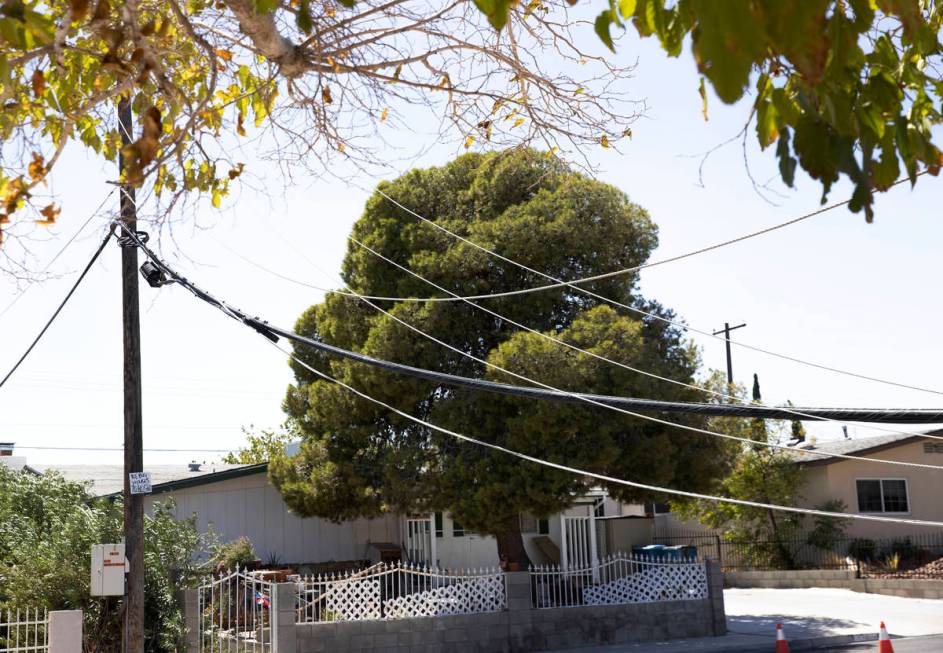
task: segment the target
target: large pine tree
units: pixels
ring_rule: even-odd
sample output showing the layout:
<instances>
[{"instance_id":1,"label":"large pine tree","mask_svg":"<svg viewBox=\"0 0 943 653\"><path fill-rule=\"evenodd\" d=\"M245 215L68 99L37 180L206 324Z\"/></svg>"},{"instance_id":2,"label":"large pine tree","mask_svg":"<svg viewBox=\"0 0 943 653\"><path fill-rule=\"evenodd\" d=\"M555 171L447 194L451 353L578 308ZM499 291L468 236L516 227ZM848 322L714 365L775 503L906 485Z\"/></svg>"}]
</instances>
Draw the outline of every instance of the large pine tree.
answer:
<instances>
[{"instance_id":1,"label":"large pine tree","mask_svg":"<svg viewBox=\"0 0 943 653\"><path fill-rule=\"evenodd\" d=\"M304 434L298 455L272 461L271 476L290 506L300 514L342 519L394 511L449 510L467 529L496 536L500 555L510 562L527 562L517 518L522 511L546 516L567 506L574 496L597 483L461 442L412 423L294 365L297 383L288 390L285 406ZM643 264L657 243L657 230L647 213L616 188L584 177L536 151L515 150L484 155L468 154L443 167L412 171L380 188L392 198L453 231L535 269L560 278L582 277ZM728 442L623 415L600 407L505 397L441 386L335 358L298 346L295 353L308 363L412 415L528 454L609 475L692 490L707 490L726 471L732 452ZM401 319L470 354L551 385L568 390L680 400L701 399L697 391L648 378L565 347L461 302L384 302L383 307ZM675 379L691 383L698 366L697 354L675 327L608 306L567 288L480 302L508 318L595 353ZM375 193L353 230L353 238L459 295L497 293L547 282L446 235ZM350 296L332 295L303 314L295 327L300 333L380 358L467 376L515 383L519 381L440 346ZM403 297L443 295L352 243L342 266L346 285L360 294ZM584 286L604 296L668 316L670 311L638 295L636 276L626 275ZM608 489L624 501L653 499L622 485ZM704 426L704 419L688 416L685 422Z\"/></svg>"}]
</instances>

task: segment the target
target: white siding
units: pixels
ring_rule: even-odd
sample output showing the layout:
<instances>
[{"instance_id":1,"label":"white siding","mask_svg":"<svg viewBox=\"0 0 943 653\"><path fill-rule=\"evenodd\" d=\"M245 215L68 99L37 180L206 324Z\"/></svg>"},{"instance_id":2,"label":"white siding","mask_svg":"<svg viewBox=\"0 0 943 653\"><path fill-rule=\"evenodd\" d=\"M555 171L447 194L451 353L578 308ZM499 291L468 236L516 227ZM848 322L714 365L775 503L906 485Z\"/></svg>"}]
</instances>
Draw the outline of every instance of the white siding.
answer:
<instances>
[{"instance_id":1,"label":"white siding","mask_svg":"<svg viewBox=\"0 0 943 653\"><path fill-rule=\"evenodd\" d=\"M177 502L176 513L178 518L187 518L195 514L200 531L212 530L223 543L244 536L248 537L263 562L275 554L282 563L302 564L332 561L366 559L369 542L399 542L398 519L392 515L373 520L359 519L338 524L318 518L300 518L290 512L264 472L251 475L177 490L173 492L149 496L146 503L149 511L154 501L163 501L172 496Z\"/></svg>"}]
</instances>

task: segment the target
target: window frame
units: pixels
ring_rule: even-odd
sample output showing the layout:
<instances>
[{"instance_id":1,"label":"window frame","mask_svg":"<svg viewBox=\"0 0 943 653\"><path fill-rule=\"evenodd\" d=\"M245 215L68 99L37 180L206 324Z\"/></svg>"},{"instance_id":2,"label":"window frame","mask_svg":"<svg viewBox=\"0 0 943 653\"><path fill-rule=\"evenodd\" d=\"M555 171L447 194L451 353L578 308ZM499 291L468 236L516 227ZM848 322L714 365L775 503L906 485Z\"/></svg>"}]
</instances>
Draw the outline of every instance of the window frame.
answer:
<instances>
[{"instance_id":1,"label":"window frame","mask_svg":"<svg viewBox=\"0 0 943 653\"><path fill-rule=\"evenodd\" d=\"M856 505L859 514L890 515L910 515L912 512L912 506L909 491L909 479L901 477L855 477ZM860 498L858 494L858 481L877 481L880 493L881 511L862 511L860 508ZM903 482L905 499L907 504L907 511L887 511L885 508L884 481L898 481Z\"/></svg>"}]
</instances>

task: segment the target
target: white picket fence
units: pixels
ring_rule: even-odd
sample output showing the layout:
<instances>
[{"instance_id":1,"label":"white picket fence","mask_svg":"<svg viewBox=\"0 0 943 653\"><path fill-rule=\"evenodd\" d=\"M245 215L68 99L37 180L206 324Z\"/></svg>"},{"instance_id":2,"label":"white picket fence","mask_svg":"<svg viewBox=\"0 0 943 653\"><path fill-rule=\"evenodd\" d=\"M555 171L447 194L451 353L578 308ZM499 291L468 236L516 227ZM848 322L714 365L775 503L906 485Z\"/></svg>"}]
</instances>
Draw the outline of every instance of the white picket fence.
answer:
<instances>
[{"instance_id":1,"label":"white picket fence","mask_svg":"<svg viewBox=\"0 0 943 653\"><path fill-rule=\"evenodd\" d=\"M565 569L558 565L535 566L530 571L535 608L568 607L590 605L609 605L644 602L707 599L708 589L706 564L695 559L669 559L665 557L645 556L616 553L602 560L597 564Z\"/></svg>"},{"instance_id":2,"label":"white picket fence","mask_svg":"<svg viewBox=\"0 0 943 653\"><path fill-rule=\"evenodd\" d=\"M49 647L48 638L49 615L45 610L33 609L26 610L6 613L0 611L0 653L46 653Z\"/></svg>"},{"instance_id":3,"label":"white picket fence","mask_svg":"<svg viewBox=\"0 0 943 653\"><path fill-rule=\"evenodd\" d=\"M382 563L354 572L301 578L298 583L297 623L313 623L331 621L355 621L479 613L505 610L507 606L506 574L498 569L486 569L453 571L400 563L389 565Z\"/></svg>"}]
</instances>

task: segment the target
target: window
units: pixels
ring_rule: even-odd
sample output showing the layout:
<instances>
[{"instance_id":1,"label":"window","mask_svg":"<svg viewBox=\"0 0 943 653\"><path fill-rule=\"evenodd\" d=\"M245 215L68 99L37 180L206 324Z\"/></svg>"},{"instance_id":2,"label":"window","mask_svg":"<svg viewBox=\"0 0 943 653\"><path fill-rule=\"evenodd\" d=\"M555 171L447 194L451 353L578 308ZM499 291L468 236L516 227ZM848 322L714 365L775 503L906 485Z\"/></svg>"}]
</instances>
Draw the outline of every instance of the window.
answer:
<instances>
[{"instance_id":1,"label":"window","mask_svg":"<svg viewBox=\"0 0 943 653\"><path fill-rule=\"evenodd\" d=\"M537 531L537 520L534 515L527 513L522 513L520 516L520 528L522 533L533 533Z\"/></svg>"},{"instance_id":2,"label":"window","mask_svg":"<svg viewBox=\"0 0 943 653\"><path fill-rule=\"evenodd\" d=\"M549 535L549 519L543 518L538 518L529 513L522 513L520 516L521 533L536 533L539 535Z\"/></svg>"},{"instance_id":3,"label":"window","mask_svg":"<svg viewBox=\"0 0 943 653\"><path fill-rule=\"evenodd\" d=\"M435 534L436 537L443 537L444 532L443 525L443 516L441 512L437 512L434 514Z\"/></svg>"},{"instance_id":4,"label":"window","mask_svg":"<svg viewBox=\"0 0 943 653\"><path fill-rule=\"evenodd\" d=\"M856 483L858 502L858 511L862 513L909 513L909 506L906 479L858 479Z\"/></svg>"},{"instance_id":5,"label":"window","mask_svg":"<svg viewBox=\"0 0 943 653\"><path fill-rule=\"evenodd\" d=\"M465 531L462 525L453 518L452 523L452 537L462 537L465 535Z\"/></svg>"}]
</instances>

